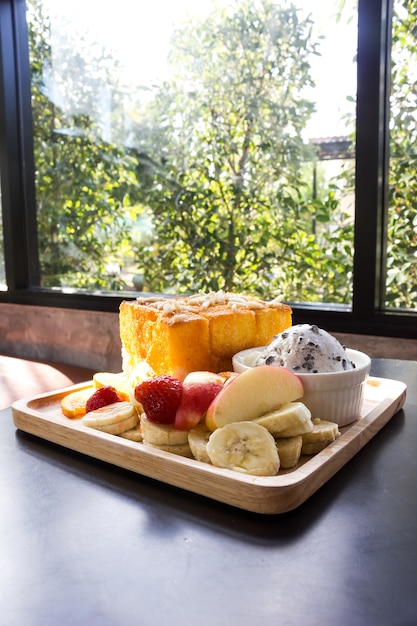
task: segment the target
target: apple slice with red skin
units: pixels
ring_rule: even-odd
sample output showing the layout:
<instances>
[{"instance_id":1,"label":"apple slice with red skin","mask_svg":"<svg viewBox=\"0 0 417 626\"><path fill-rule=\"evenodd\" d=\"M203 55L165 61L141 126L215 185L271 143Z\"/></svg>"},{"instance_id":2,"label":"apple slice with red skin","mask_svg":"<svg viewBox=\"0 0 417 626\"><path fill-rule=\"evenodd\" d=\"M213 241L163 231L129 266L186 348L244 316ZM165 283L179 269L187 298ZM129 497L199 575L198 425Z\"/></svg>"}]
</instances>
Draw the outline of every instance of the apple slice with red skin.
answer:
<instances>
[{"instance_id":1,"label":"apple slice with red skin","mask_svg":"<svg viewBox=\"0 0 417 626\"><path fill-rule=\"evenodd\" d=\"M182 393L180 403L176 412L174 425L176 429L185 430L189 430L195 427L204 419L207 409L215 397L223 388L225 381L225 377L208 371L195 371L188 374L183 381Z\"/></svg>"},{"instance_id":2,"label":"apple slice with red skin","mask_svg":"<svg viewBox=\"0 0 417 626\"><path fill-rule=\"evenodd\" d=\"M231 422L251 420L258 418L267 413L277 409L282 405L300 399L304 394L303 386L299 378L289 370L282 367L263 365L246 370L230 380L213 400L207 410L205 422L208 428L213 431Z\"/></svg>"}]
</instances>

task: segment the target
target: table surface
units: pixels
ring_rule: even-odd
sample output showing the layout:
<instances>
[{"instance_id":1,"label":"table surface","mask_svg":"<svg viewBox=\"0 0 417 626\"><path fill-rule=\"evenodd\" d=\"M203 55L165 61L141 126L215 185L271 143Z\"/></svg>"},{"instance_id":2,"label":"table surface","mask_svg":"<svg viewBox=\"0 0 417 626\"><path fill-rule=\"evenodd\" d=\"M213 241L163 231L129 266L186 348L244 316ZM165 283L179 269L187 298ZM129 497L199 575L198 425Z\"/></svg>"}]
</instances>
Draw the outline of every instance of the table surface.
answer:
<instances>
[{"instance_id":1,"label":"table surface","mask_svg":"<svg viewBox=\"0 0 417 626\"><path fill-rule=\"evenodd\" d=\"M417 361L374 359L371 374L404 382L408 385L406 405L344 468L299 508L287 514L264 516L235 509L111 466L18 431L14 427L10 408L0 412L0 526L1 548L0 589L0 623L9 626L75 626L171 626L320 625L357 626L417 624Z\"/></svg>"}]
</instances>

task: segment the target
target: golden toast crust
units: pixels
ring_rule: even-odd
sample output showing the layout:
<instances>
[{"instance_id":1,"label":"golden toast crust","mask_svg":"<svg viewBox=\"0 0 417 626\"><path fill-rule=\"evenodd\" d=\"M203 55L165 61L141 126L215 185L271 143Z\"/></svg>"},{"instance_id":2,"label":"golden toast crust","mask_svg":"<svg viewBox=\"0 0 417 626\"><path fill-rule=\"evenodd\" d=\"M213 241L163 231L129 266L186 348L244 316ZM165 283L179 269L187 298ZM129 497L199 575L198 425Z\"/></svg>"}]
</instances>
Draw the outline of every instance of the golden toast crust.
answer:
<instances>
[{"instance_id":1,"label":"golden toast crust","mask_svg":"<svg viewBox=\"0 0 417 626\"><path fill-rule=\"evenodd\" d=\"M182 380L189 371L206 370L217 372L232 370L231 358L238 351L255 346L268 344L275 335L291 325L292 321L292 311L290 307L277 300L266 302L254 297L221 292L214 292L187 297L138 298L134 301L123 301L120 306L120 335L122 344L123 370L129 375L139 363L145 361L157 375L170 374Z\"/></svg>"}]
</instances>

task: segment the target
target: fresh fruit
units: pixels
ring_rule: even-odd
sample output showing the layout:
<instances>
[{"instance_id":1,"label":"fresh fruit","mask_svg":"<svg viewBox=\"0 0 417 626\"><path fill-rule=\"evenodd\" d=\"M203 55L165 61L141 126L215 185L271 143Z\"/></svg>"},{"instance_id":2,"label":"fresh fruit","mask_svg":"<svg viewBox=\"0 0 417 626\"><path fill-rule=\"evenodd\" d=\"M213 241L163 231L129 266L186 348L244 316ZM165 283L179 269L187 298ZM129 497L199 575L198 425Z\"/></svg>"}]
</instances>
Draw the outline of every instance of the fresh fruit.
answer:
<instances>
[{"instance_id":1,"label":"fresh fruit","mask_svg":"<svg viewBox=\"0 0 417 626\"><path fill-rule=\"evenodd\" d=\"M317 418L313 420L313 430L310 432L302 435L302 454L310 455L311 454L316 454L326 447L341 435L337 424Z\"/></svg>"},{"instance_id":2,"label":"fresh fruit","mask_svg":"<svg viewBox=\"0 0 417 626\"><path fill-rule=\"evenodd\" d=\"M173 424L163 424L151 421L144 413L140 419L142 436L144 441L154 445L164 446L171 445L178 445L188 443L188 432L186 431L176 429Z\"/></svg>"},{"instance_id":3,"label":"fresh fruit","mask_svg":"<svg viewBox=\"0 0 417 626\"><path fill-rule=\"evenodd\" d=\"M175 427L184 430L188 430L196 426L205 416L207 410L213 399L220 391L223 387L225 379L221 375L206 371L196 371L188 374L183 381L181 400L175 416Z\"/></svg>"},{"instance_id":4,"label":"fresh fruit","mask_svg":"<svg viewBox=\"0 0 417 626\"><path fill-rule=\"evenodd\" d=\"M211 461L214 466L225 468L248 474L259 476L267 476L276 475L280 466L279 456L273 436L262 426L250 421L242 421L229 423L222 427L212 432L206 447L207 452Z\"/></svg>"},{"instance_id":5,"label":"fresh fruit","mask_svg":"<svg viewBox=\"0 0 417 626\"><path fill-rule=\"evenodd\" d=\"M299 460L301 454L302 444L302 435L284 438L279 438L275 440L280 460L280 469L289 469L295 467Z\"/></svg>"},{"instance_id":6,"label":"fresh fruit","mask_svg":"<svg viewBox=\"0 0 417 626\"><path fill-rule=\"evenodd\" d=\"M115 388L111 386L103 386L96 390L88 399L86 403L86 413L93 411L105 406L116 403L122 401L118 394Z\"/></svg>"},{"instance_id":7,"label":"fresh fruit","mask_svg":"<svg viewBox=\"0 0 417 626\"><path fill-rule=\"evenodd\" d=\"M130 430L136 426L138 422L139 418L135 411L130 417L113 424L98 426L95 427L96 429L109 434L117 435L121 435L125 432Z\"/></svg>"},{"instance_id":8,"label":"fresh fruit","mask_svg":"<svg viewBox=\"0 0 417 626\"><path fill-rule=\"evenodd\" d=\"M192 453L194 458L198 461L208 463L212 463L206 449L207 445L211 432L206 426L204 422L202 422L188 432L188 442Z\"/></svg>"},{"instance_id":9,"label":"fresh fruit","mask_svg":"<svg viewBox=\"0 0 417 626\"><path fill-rule=\"evenodd\" d=\"M238 373L234 371L224 371L217 374L219 376L224 380L224 384L228 383L229 381L239 375L238 374Z\"/></svg>"},{"instance_id":10,"label":"fresh fruit","mask_svg":"<svg viewBox=\"0 0 417 626\"><path fill-rule=\"evenodd\" d=\"M64 396L61 401L61 408L62 412L66 417L71 418L79 418L84 416L86 412L86 403L89 398L95 391L90 387L90 388L83 389L71 392Z\"/></svg>"},{"instance_id":11,"label":"fresh fruit","mask_svg":"<svg viewBox=\"0 0 417 626\"><path fill-rule=\"evenodd\" d=\"M129 402L121 401L97 409L86 414L82 419L84 425L92 427L99 427L116 424L118 422L126 420L134 415L138 418L137 414L133 406Z\"/></svg>"},{"instance_id":12,"label":"fresh fruit","mask_svg":"<svg viewBox=\"0 0 417 626\"><path fill-rule=\"evenodd\" d=\"M307 433L303 435L303 441L309 443L326 440L331 442L341 435L337 424L336 423L315 418L313 421L313 427L312 431Z\"/></svg>"},{"instance_id":13,"label":"fresh fruit","mask_svg":"<svg viewBox=\"0 0 417 626\"><path fill-rule=\"evenodd\" d=\"M132 428L121 433L120 434L121 437L129 440L137 442L141 442L143 439L142 434L140 428L140 423L138 422L135 427Z\"/></svg>"},{"instance_id":14,"label":"fresh fruit","mask_svg":"<svg viewBox=\"0 0 417 626\"><path fill-rule=\"evenodd\" d=\"M302 452L301 450L302 455L311 456L311 455L315 455L322 451L324 449L331 443L333 442L329 441L317 441L319 442L307 443L303 443L302 446Z\"/></svg>"},{"instance_id":15,"label":"fresh fruit","mask_svg":"<svg viewBox=\"0 0 417 626\"><path fill-rule=\"evenodd\" d=\"M301 402L297 401L288 403L276 410L266 414L255 420L259 424L265 427L275 437L292 437L313 431L313 424L310 410Z\"/></svg>"},{"instance_id":16,"label":"fresh fruit","mask_svg":"<svg viewBox=\"0 0 417 626\"><path fill-rule=\"evenodd\" d=\"M144 445L149 447L155 449L161 450L165 452L169 452L175 454L189 458L193 458L193 456L189 445L187 441L187 443L172 445L162 445L164 444L159 445L151 444L144 440Z\"/></svg>"},{"instance_id":17,"label":"fresh fruit","mask_svg":"<svg viewBox=\"0 0 417 626\"><path fill-rule=\"evenodd\" d=\"M144 409L140 402L136 401L134 390L137 385L142 382L150 379L156 377L156 375L152 368L144 361L139 362L130 374L128 378L128 383L130 399L131 403L136 407L139 413L143 413Z\"/></svg>"},{"instance_id":18,"label":"fresh fruit","mask_svg":"<svg viewBox=\"0 0 417 626\"><path fill-rule=\"evenodd\" d=\"M130 397L130 387L128 379L124 373L119 373L99 372L94 374L93 379L93 383L96 389L98 389L102 387L111 386L116 389L120 399L124 400L129 401Z\"/></svg>"},{"instance_id":19,"label":"fresh fruit","mask_svg":"<svg viewBox=\"0 0 417 626\"><path fill-rule=\"evenodd\" d=\"M252 368L245 371L229 381L214 399L208 408L206 416L206 424L210 430L214 430L232 422L239 421L254 420L269 412L277 409L284 404L297 400L303 396L304 391L301 381L295 374L284 368L264 365Z\"/></svg>"},{"instance_id":20,"label":"fresh fruit","mask_svg":"<svg viewBox=\"0 0 417 626\"><path fill-rule=\"evenodd\" d=\"M176 413L180 403L182 392L182 382L172 376L162 375L141 382L135 386L134 391L135 400L142 406L148 420L164 424L174 423Z\"/></svg>"}]
</instances>

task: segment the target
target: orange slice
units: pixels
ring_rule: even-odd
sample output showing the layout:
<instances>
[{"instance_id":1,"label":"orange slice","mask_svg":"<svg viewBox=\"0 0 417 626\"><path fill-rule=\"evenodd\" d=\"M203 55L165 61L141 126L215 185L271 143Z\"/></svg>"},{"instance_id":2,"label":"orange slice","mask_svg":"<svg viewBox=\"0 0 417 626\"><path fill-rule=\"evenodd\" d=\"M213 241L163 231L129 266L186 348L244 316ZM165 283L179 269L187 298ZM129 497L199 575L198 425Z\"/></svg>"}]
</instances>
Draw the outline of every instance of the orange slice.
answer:
<instances>
[{"instance_id":1,"label":"orange slice","mask_svg":"<svg viewBox=\"0 0 417 626\"><path fill-rule=\"evenodd\" d=\"M72 392L63 397L61 401L61 409L64 415L69 418L79 418L84 416L86 412L86 403L89 397L94 393L94 389L90 387Z\"/></svg>"}]
</instances>

